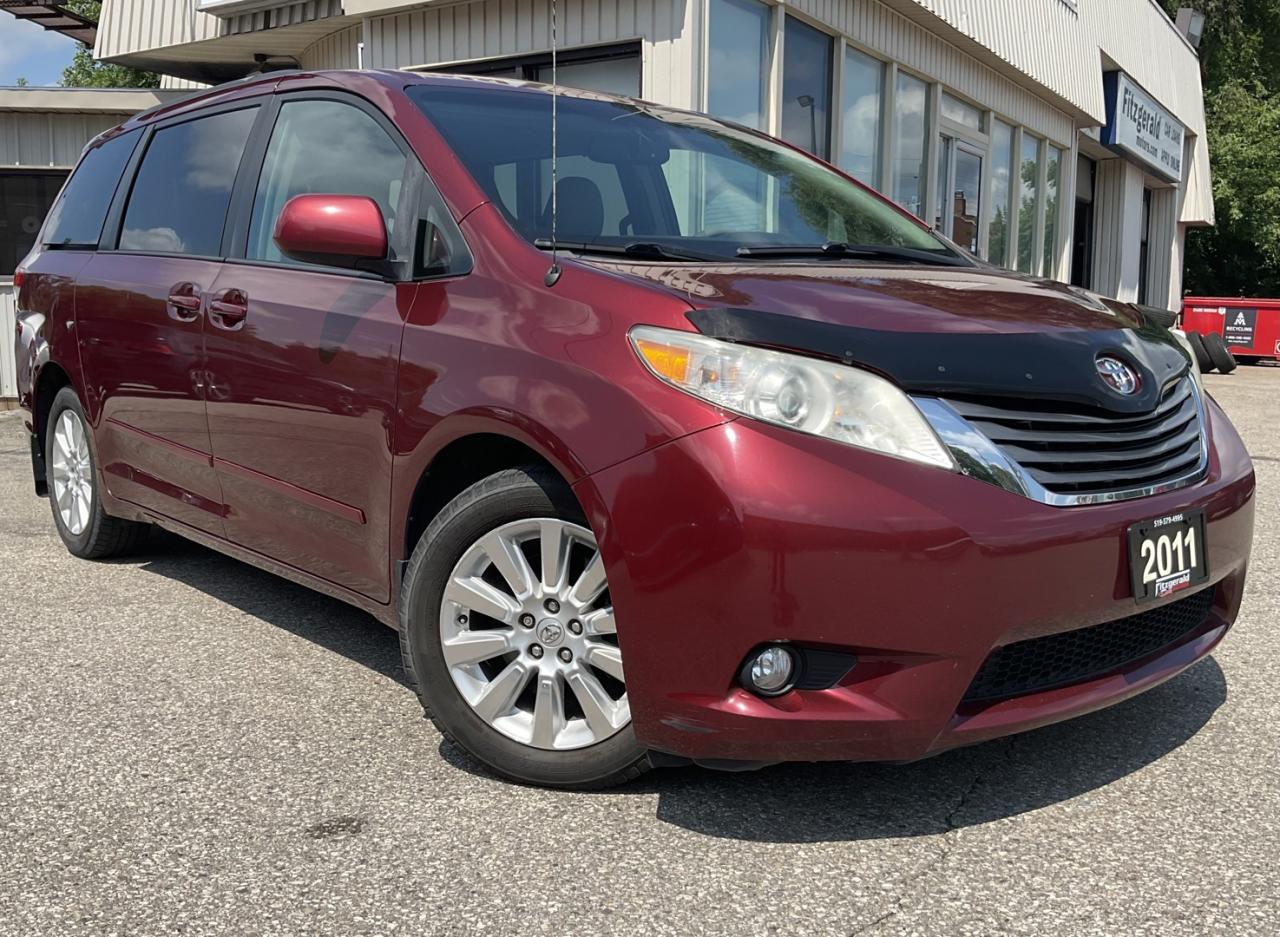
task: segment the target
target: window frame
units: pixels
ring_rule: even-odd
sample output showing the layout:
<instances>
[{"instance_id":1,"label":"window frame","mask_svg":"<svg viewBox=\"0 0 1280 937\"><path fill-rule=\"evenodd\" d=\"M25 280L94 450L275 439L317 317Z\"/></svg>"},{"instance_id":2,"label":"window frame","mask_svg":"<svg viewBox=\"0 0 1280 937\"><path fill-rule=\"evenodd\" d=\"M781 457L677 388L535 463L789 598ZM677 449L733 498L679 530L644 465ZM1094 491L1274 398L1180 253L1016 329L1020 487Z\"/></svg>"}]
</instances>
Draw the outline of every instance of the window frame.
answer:
<instances>
[{"instance_id":1,"label":"window frame","mask_svg":"<svg viewBox=\"0 0 1280 937\"><path fill-rule=\"evenodd\" d=\"M264 93L249 96L183 113L146 127L143 136L136 145L126 165L109 209L97 251L127 255L172 257L214 261L225 259L236 197L245 167L245 160L261 127L264 107L269 95ZM234 177L231 196L223 223L218 256L149 250L123 249L119 247L126 211L136 185L139 171L157 132L197 120L243 109L251 107L258 108Z\"/></svg>"},{"instance_id":2,"label":"window frame","mask_svg":"<svg viewBox=\"0 0 1280 937\"><path fill-rule=\"evenodd\" d=\"M238 266L257 266L280 270L324 274L354 278L406 283L453 278L468 275L474 267L473 254L455 219L416 153L386 114L362 96L345 90L324 88L278 91L265 96L263 110L246 146L236 179L224 234L222 263ZM398 217L412 217L420 222L433 194L440 209L452 224L451 238L461 249L450 271L423 274L417 269L419 224L397 225L389 240L389 251L394 258L380 271L252 258L247 257L248 237L253 207L267 152L282 106L297 100L326 100L357 108L375 121L407 158L397 211Z\"/></svg>"}]
</instances>

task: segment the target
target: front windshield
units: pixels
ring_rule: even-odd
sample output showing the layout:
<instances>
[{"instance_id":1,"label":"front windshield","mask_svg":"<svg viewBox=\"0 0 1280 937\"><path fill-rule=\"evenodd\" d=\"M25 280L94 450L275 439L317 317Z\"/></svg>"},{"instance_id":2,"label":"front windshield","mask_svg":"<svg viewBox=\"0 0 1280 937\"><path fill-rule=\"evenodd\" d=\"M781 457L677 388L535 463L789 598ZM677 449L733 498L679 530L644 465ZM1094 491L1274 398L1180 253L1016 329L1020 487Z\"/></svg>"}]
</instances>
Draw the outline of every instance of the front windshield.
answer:
<instances>
[{"instance_id":1,"label":"front windshield","mask_svg":"<svg viewBox=\"0 0 1280 937\"><path fill-rule=\"evenodd\" d=\"M854 256L838 248L883 248L900 252L899 261L911 262L914 253L955 261L958 255L911 218L819 163L751 132L706 117L635 103L561 95L557 103L557 243L619 249L640 243L690 256L735 259L795 248L800 252L828 247L823 256ZM546 246L551 236L551 95L476 83L468 86L412 85L406 90L519 233Z\"/></svg>"}]
</instances>

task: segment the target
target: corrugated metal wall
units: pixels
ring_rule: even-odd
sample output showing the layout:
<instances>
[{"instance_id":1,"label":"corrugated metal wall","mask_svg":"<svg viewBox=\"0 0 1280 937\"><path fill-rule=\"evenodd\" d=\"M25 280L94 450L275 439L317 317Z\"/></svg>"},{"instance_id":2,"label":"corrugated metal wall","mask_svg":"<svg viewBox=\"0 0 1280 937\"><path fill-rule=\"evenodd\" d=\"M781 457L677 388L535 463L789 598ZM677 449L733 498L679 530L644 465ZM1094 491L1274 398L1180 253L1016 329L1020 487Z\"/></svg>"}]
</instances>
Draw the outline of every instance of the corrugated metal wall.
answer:
<instances>
[{"instance_id":1,"label":"corrugated metal wall","mask_svg":"<svg viewBox=\"0 0 1280 937\"><path fill-rule=\"evenodd\" d=\"M359 55L358 46L363 36L363 28L360 23L329 35L307 48L298 59L303 69L355 69L359 67Z\"/></svg>"},{"instance_id":2,"label":"corrugated metal wall","mask_svg":"<svg viewBox=\"0 0 1280 937\"><path fill-rule=\"evenodd\" d=\"M121 122L127 115L35 112L0 112L0 168L70 168L74 166L85 144L99 133Z\"/></svg>"},{"instance_id":3,"label":"corrugated metal wall","mask_svg":"<svg viewBox=\"0 0 1280 937\"><path fill-rule=\"evenodd\" d=\"M17 395L14 339L15 333L15 299L11 280L0 277L0 399L13 398Z\"/></svg>"},{"instance_id":4,"label":"corrugated metal wall","mask_svg":"<svg viewBox=\"0 0 1280 937\"><path fill-rule=\"evenodd\" d=\"M100 15L94 55L99 58L108 58L137 51L164 47L211 39L220 35L221 18L196 11L196 0L104 0Z\"/></svg>"},{"instance_id":5,"label":"corrugated metal wall","mask_svg":"<svg viewBox=\"0 0 1280 937\"><path fill-rule=\"evenodd\" d=\"M341 15L341 0L308 0L260 11L225 17L198 12L196 0L103 0L94 55L99 58L109 58L136 52L214 39L220 36L259 31Z\"/></svg>"},{"instance_id":6,"label":"corrugated metal wall","mask_svg":"<svg viewBox=\"0 0 1280 937\"><path fill-rule=\"evenodd\" d=\"M907 5L921 8L990 51L1043 86L1050 88L1099 122L1105 121L1105 106L1096 51L1100 50L1142 85L1196 134L1204 132L1202 98L1197 56L1176 31L1156 0L1089 0L1073 5L1052 0L889 0L899 7Z\"/></svg>"},{"instance_id":7,"label":"corrugated metal wall","mask_svg":"<svg viewBox=\"0 0 1280 937\"><path fill-rule=\"evenodd\" d=\"M544 51L550 48L550 0L485 0L473 3L423 9L367 20L365 66L378 68L413 67ZM697 0L569 0L559 5L560 48L642 39L643 73L642 97L675 106L695 107L700 103L694 80L698 74L694 25L703 5Z\"/></svg>"}]
</instances>

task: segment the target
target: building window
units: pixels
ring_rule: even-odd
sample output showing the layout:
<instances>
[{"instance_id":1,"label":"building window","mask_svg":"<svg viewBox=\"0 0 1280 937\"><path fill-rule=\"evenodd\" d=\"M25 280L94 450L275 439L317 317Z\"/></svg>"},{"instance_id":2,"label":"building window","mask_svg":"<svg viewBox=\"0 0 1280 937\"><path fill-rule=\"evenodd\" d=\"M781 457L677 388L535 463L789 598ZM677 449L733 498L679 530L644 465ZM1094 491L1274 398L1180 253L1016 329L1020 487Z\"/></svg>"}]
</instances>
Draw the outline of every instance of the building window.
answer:
<instances>
[{"instance_id":1,"label":"building window","mask_svg":"<svg viewBox=\"0 0 1280 937\"><path fill-rule=\"evenodd\" d=\"M709 52L707 72L707 110L711 115L740 123L759 130L766 129L767 117L770 10L755 0L711 0L709 15Z\"/></svg>"},{"instance_id":2,"label":"building window","mask_svg":"<svg viewBox=\"0 0 1280 937\"><path fill-rule=\"evenodd\" d=\"M944 91L941 97L940 112L943 118L973 130L981 132L985 130L985 114L976 107L955 97Z\"/></svg>"},{"instance_id":3,"label":"building window","mask_svg":"<svg viewBox=\"0 0 1280 937\"><path fill-rule=\"evenodd\" d=\"M1014 127L998 119L994 121L991 138L991 191L992 211L989 229L988 260L1000 266L1010 266L1010 232L1013 207L1012 202L1013 188L1011 182L1012 169L1015 159L1013 151Z\"/></svg>"},{"instance_id":4,"label":"building window","mask_svg":"<svg viewBox=\"0 0 1280 937\"><path fill-rule=\"evenodd\" d=\"M13 172L0 174L0 277L6 278L11 276L33 245L41 226L66 178L66 172ZM7 341L13 337L6 334L0 340Z\"/></svg>"},{"instance_id":5,"label":"building window","mask_svg":"<svg viewBox=\"0 0 1280 937\"><path fill-rule=\"evenodd\" d=\"M634 42L613 45L565 50L558 54L556 77L559 84L564 86L634 97L641 93L641 63L639 43ZM447 73L470 74L552 83L552 58L549 52L529 55L465 62L428 70Z\"/></svg>"},{"instance_id":6,"label":"building window","mask_svg":"<svg viewBox=\"0 0 1280 937\"><path fill-rule=\"evenodd\" d=\"M840 166L851 175L868 185L878 188L880 184L880 158L882 134L882 93L884 66L880 61L851 48L846 48L843 66Z\"/></svg>"},{"instance_id":7,"label":"building window","mask_svg":"<svg viewBox=\"0 0 1280 937\"><path fill-rule=\"evenodd\" d=\"M1036 223L1041 193L1039 185L1039 156L1040 140L1024 132L1022 139L1022 147L1020 167L1020 195L1019 199L1017 269L1023 273L1038 274L1038 266L1035 250Z\"/></svg>"},{"instance_id":8,"label":"building window","mask_svg":"<svg viewBox=\"0 0 1280 937\"><path fill-rule=\"evenodd\" d=\"M1043 276L1053 278L1057 276L1058 258L1058 223L1060 208L1060 188L1061 150L1051 145L1046 145L1046 165L1045 220L1043 255Z\"/></svg>"},{"instance_id":9,"label":"building window","mask_svg":"<svg viewBox=\"0 0 1280 937\"><path fill-rule=\"evenodd\" d=\"M833 41L831 37L797 20L789 18L785 20L781 117L781 138L824 159L830 155L830 102L832 79L832 57Z\"/></svg>"},{"instance_id":10,"label":"building window","mask_svg":"<svg viewBox=\"0 0 1280 937\"><path fill-rule=\"evenodd\" d=\"M970 252L977 253L979 245L979 227L981 216L981 189L983 150L956 138L944 136L940 139L938 177L938 204L935 225L942 233Z\"/></svg>"},{"instance_id":11,"label":"building window","mask_svg":"<svg viewBox=\"0 0 1280 937\"><path fill-rule=\"evenodd\" d=\"M899 70L895 86L894 153L891 190L893 200L916 216L923 216L925 188L927 176L926 115L928 88L925 82Z\"/></svg>"}]
</instances>

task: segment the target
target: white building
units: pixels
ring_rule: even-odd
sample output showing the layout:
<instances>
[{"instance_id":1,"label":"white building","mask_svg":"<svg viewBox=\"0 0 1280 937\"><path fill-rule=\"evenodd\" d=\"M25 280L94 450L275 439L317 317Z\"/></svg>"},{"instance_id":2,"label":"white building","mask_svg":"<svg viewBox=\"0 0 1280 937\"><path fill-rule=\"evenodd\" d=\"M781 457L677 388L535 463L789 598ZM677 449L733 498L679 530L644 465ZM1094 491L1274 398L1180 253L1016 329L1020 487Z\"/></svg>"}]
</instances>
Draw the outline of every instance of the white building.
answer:
<instances>
[{"instance_id":1,"label":"white building","mask_svg":"<svg viewBox=\"0 0 1280 937\"><path fill-rule=\"evenodd\" d=\"M558 0L560 81L708 112L770 131L825 157L933 223L964 246L1004 266L1076 283L1118 298L1178 308L1186 229L1214 222L1198 54L1153 0ZM551 0L305 0L104 0L95 51L98 58L162 72L171 88L238 77L261 67L293 63L303 68L398 68L473 72L550 80Z\"/></svg>"}]
</instances>

